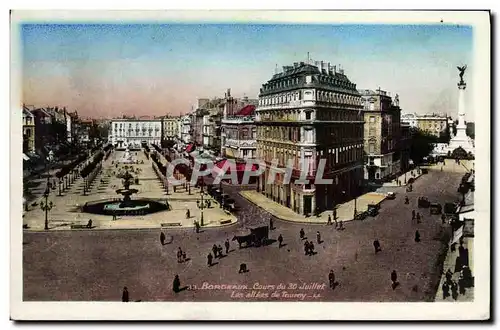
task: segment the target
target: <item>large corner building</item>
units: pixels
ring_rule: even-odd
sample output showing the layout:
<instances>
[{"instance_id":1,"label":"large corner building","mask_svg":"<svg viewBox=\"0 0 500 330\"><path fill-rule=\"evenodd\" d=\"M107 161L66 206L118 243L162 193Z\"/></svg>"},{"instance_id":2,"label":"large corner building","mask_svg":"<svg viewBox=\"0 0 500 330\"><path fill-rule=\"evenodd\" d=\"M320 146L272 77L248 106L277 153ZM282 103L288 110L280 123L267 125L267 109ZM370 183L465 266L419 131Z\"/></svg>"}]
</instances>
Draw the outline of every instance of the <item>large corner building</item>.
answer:
<instances>
[{"instance_id":1,"label":"large corner building","mask_svg":"<svg viewBox=\"0 0 500 330\"><path fill-rule=\"evenodd\" d=\"M259 104L256 110L257 142L257 157L268 165L265 173L259 177L257 189L269 198L303 215L310 215L317 211L331 210L337 204L353 198L362 193L363 167L363 115L361 97L354 83L350 82L345 73L328 63L318 62L311 64L302 62L283 67L283 72L274 74L272 78L261 87L259 98ZM333 184L321 185L313 184L321 157L327 161L322 178L333 179ZM295 184L294 180L298 179L304 162L310 164L307 176L310 180L309 184ZM279 173L274 183L268 183L270 167L273 159L278 159L278 166L272 169ZM283 182L286 166L290 159L293 165L292 179L290 184Z\"/></svg>"}]
</instances>

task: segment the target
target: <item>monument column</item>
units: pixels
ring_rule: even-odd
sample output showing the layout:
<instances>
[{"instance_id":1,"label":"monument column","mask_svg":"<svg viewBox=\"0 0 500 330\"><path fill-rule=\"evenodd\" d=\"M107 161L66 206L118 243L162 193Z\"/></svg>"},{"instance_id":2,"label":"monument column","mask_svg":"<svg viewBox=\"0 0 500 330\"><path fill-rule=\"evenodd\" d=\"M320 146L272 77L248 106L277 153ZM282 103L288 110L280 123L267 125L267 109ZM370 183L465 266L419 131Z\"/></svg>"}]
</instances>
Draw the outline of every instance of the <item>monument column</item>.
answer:
<instances>
[{"instance_id":1,"label":"monument column","mask_svg":"<svg viewBox=\"0 0 500 330\"><path fill-rule=\"evenodd\" d=\"M458 120L457 131L459 128L466 129L465 118L465 95L466 83L464 82L459 82L458 85L459 90L458 105Z\"/></svg>"}]
</instances>

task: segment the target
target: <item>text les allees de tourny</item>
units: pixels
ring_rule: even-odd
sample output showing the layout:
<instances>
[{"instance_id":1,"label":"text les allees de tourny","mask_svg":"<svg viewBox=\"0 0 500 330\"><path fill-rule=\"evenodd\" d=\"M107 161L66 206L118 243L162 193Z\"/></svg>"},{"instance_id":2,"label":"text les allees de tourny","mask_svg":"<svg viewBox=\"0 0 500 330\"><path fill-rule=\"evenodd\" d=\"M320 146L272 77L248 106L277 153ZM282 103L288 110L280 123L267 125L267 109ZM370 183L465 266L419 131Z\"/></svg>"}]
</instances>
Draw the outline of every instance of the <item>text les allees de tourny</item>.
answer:
<instances>
[{"instance_id":1,"label":"text les allees de tourny","mask_svg":"<svg viewBox=\"0 0 500 330\"><path fill-rule=\"evenodd\" d=\"M316 299L321 297L321 294L317 291L325 290L327 284L321 283L290 283L268 284L262 284L257 282L252 285L240 284L212 284L204 281L201 286L191 286L191 289L197 290L225 290L230 291L230 297L238 299L252 298L257 299L270 299L274 298L279 299L290 299L303 300L307 298L311 299Z\"/></svg>"}]
</instances>

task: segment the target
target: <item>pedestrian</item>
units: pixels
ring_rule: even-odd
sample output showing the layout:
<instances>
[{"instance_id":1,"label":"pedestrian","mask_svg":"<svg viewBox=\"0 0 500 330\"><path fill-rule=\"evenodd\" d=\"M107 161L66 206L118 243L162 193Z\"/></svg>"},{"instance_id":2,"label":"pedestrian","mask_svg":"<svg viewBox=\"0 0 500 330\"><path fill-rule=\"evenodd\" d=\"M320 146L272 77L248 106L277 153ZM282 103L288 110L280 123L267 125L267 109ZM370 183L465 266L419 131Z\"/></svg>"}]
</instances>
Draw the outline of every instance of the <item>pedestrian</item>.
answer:
<instances>
[{"instance_id":1,"label":"pedestrian","mask_svg":"<svg viewBox=\"0 0 500 330\"><path fill-rule=\"evenodd\" d=\"M329 285L331 289L334 289L335 287L335 276L333 270L330 270L328 277L329 279Z\"/></svg>"},{"instance_id":2,"label":"pedestrian","mask_svg":"<svg viewBox=\"0 0 500 330\"><path fill-rule=\"evenodd\" d=\"M304 239L305 237L305 233L303 228L301 228L300 233L300 239Z\"/></svg>"},{"instance_id":3,"label":"pedestrian","mask_svg":"<svg viewBox=\"0 0 500 330\"><path fill-rule=\"evenodd\" d=\"M416 215L417 223L421 223L421 217L419 212L417 212Z\"/></svg>"},{"instance_id":4,"label":"pedestrian","mask_svg":"<svg viewBox=\"0 0 500 330\"><path fill-rule=\"evenodd\" d=\"M87 222L87 227L88 229L92 229L92 225L93 225L92 219L89 219L88 224Z\"/></svg>"},{"instance_id":5,"label":"pedestrian","mask_svg":"<svg viewBox=\"0 0 500 330\"><path fill-rule=\"evenodd\" d=\"M282 235L280 234L278 238L279 248L281 248L282 247L283 239Z\"/></svg>"},{"instance_id":6,"label":"pedestrian","mask_svg":"<svg viewBox=\"0 0 500 330\"><path fill-rule=\"evenodd\" d=\"M272 230L274 229L274 225L273 220L274 219L270 218L269 223L269 229Z\"/></svg>"},{"instance_id":7,"label":"pedestrian","mask_svg":"<svg viewBox=\"0 0 500 330\"><path fill-rule=\"evenodd\" d=\"M180 280L178 275L175 275L173 282L173 290L176 294L177 293L180 291Z\"/></svg>"},{"instance_id":8,"label":"pedestrian","mask_svg":"<svg viewBox=\"0 0 500 330\"><path fill-rule=\"evenodd\" d=\"M458 281L458 289L460 294L465 295L466 291L466 287L464 279L461 276Z\"/></svg>"},{"instance_id":9,"label":"pedestrian","mask_svg":"<svg viewBox=\"0 0 500 330\"><path fill-rule=\"evenodd\" d=\"M195 221L195 229L196 233L199 233L200 231L200 225L198 221Z\"/></svg>"},{"instance_id":10,"label":"pedestrian","mask_svg":"<svg viewBox=\"0 0 500 330\"><path fill-rule=\"evenodd\" d=\"M344 230L343 223L342 219L339 223L338 230Z\"/></svg>"},{"instance_id":11,"label":"pedestrian","mask_svg":"<svg viewBox=\"0 0 500 330\"><path fill-rule=\"evenodd\" d=\"M453 274L450 269L448 269L445 275L446 279L447 284L448 283L451 283L452 282L452 278Z\"/></svg>"},{"instance_id":12,"label":"pedestrian","mask_svg":"<svg viewBox=\"0 0 500 330\"><path fill-rule=\"evenodd\" d=\"M309 253L310 255L314 255L314 245L312 241L310 241L309 244Z\"/></svg>"},{"instance_id":13,"label":"pedestrian","mask_svg":"<svg viewBox=\"0 0 500 330\"><path fill-rule=\"evenodd\" d=\"M332 222L331 215L328 215L327 225L332 225Z\"/></svg>"},{"instance_id":14,"label":"pedestrian","mask_svg":"<svg viewBox=\"0 0 500 330\"><path fill-rule=\"evenodd\" d=\"M455 300L459 299L458 298L458 287L456 282L452 281L451 286L452 298Z\"/></svg>"},{"instance_id":15,"label":"pedestrian","mask_svg":"<svg viewBox=\"0 0 500 330\"><path fill-rule=\"evenodd\" d=\"M305 241L304 243L304 247L305 255L308 255L309 253L309 245L308 241Z\"/></svg>"},{"instance_id":16,"label":"pedestrian","mask_svg":"<svg viewBox=\"0 0 500 330\"><path fill-rule=\"evenodd\" d=\"M405 204L409 204L409 200L408 196L405 196Z\"/></svg>"},{"instance_id":17,"label":"pedestrian","mask_svg":"<svg viewBox=\"0 0 500 330\"><path fill-rule=\"evenodd\" d=\"M190 217L190 212L188 208L186 211L186 218L189 219Z\"/></svg>"},{"instance_id":18,"label":"pedestrian","mask_svg":"<svg viewBox=\"0 0 500 330\"><path fill-rule=\"evenodd\" d=\"M338 224L337 217L335 217L334 219L335 225L336 230L338 228Z\"/></svg>"},{"instance_id":19,"label":"pedestrian","mask_svg":"<svg viewBox=\"0 0 500 330\"><path fill-rule=\"evenodd\" d=\"M322 240L321 242L321 235L319 231L318 230L316 234L317 240L317 244L321 244Z\"/></svg>"},{"instance_id":20,"label":"pedestrian","mask_svg":"<svg viewBox=\"0 0 500 330\"><path fill-rule=\"evenodd\" d=\"M223 249L221 245L219 244L217 249L218 249L219 258L221 258L223 255Z\"/></svg>"},{"instance_id":21,"label":"pedestrian","mask_svg":"<svg viewBox=\"0 0 500 330\"><path fill-rule=\"evenodd\" d=\"M333 217L336 222L337 216L337 210L335 207L333 210Z\"/></svg>"},{"instance_id":22,"label":"pedestrian","mask_svg":"<svg viewBox=\"0 0 500 330\"><path fill-rule=\"evenodd\" d=\"M127 288L126 285L123 289L122 296L122 302L129 302L129 293Z\"/></svg>"},{"instance_id":23,"label":"pedestrian","mask_svg":"<svg viewBox=\"0 0 500 330\"><path fill-rule=\"evenodd\" d=\"M449 283L448 285L447 281L444 281L443 285L442 286L443 300L445 300L448 296L449 298Z\"/></svg>"},{"instance_id":24,"label":"pedestrian","mask_svg":"<svg viewBox=\"0 0 500 330\"><path fill-rule=\"evenodd\" d=\"M378 240L377 238L375 241L374 239L373 245L375 250L375 254L376 254L381 251L381 246L379 241Z\"/></svg>"},{"instance_id":25,"label":"pedestrian","mask_svg":"<svg viewBox=\"0 0 500 330\"><path fill-rule=\"evenodd\" d=\"M420 242L420 234L418 230L416 230L415 235L415 242Z\"/></svg>"},{"instance_id":26,"label":"pedestrian","mask_svg":"<svg viewBox=\"0 0 500 330\"><path fill-rule=\"evenodd\" d=\"M212 266L213 257L211 253L210 252L207 256L207 263L209 267Z\"/></svg>"},{"instance_id":27,"label":"pedestrian","mask_svg":"<svg viewBox=\"0 0 500 330\"><path fill-rule=\"evenodd\" d=\"M183 253L181 247L179 247L177 253L177 259L178 263L181 263L182 261L182 257Z\"/></svg>"},{"instance_id":28,"label":"pedestrian","mask_svg":"<svg viewBox=\"0 0 500 330\"><path fill-rule=\"evenodd\" d=\"M212 251L214 255L214 258L217 258L218 256L218 248L216 244L214 244L212 248Z\"/></svg>"},{"instance_id":29,"label":"pedestrian","mask_svg":"<svg viewBox=\"0 0 500 330\"><path fill-rule=\"evenodd\" d=\"M393 270L391 274L392 287L393 289L394 290L398 284L397 279L397 274L395 270Z\"/></svg>"},{"instance_id":30,"label":"pedestrian","mask_svg":"<svg viewBox=\"0 0 500 330\"><path fill-rule=\"evenodd\" d=\"M163 231L161 231L160 236L160 241L162 246L165 245L166 236L165 235Z\"/></svg>"},{"instance_id":31,"label":"pedestrian","mask_svg":"<svg viewBox=\"0 0 500 330\"><path fill-rule=\"evenodd\" d=\"M227 255L229 253L230 245L229 239L226 239L225 244L225 249Z\"/></svg>"},{"instance_id":32,"label":"pedestrian","mask_svg":"<svg viewBox=\"0 0 500 330\"><path fill-rule=\"evenodd\" d=\"M412 220L415 220L415 214L416 216L415 210L412 210Z\"/></svg>"},{"instance_id":33,"label":"pedestrian","mask_svg":"<svg viewBox=\"0 0 500 330\"><path fill-rule=\"evenodd\" d=\"M212 201L208 200L208 208L211 208L211 202Z\"/></svg>"}]
</instances>

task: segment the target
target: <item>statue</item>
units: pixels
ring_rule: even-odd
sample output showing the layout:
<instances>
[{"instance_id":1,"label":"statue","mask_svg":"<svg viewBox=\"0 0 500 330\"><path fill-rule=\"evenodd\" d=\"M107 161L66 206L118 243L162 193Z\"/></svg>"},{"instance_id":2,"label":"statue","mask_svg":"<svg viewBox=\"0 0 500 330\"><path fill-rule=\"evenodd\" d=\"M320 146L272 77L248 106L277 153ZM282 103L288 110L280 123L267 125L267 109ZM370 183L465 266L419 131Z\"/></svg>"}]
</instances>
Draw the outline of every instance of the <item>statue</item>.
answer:
<instances>
[{"instance_id":1,"label":"statue","mask_svg":"<svg viewBox=\"0 0 500 330\"><path fill-rule=\"evenodd\" d=\"M465 65L461 67L457 66L457 68L460 72L459 75L460 79L460 83L458 84L465 84L464 79L463 81L463 76L467 67L467 65Z\"/></svg>"},{"instance_id":2,"label":"statue","mask_svg":"<svg viewBox=\"0 0 500 330\"><path fill-rule=\"evenodd\" d=\"M399 96L400 95L396 94L394 100L394 104L395 106L399 106Z\"/></svg>"}]
</instances>

